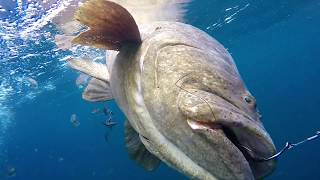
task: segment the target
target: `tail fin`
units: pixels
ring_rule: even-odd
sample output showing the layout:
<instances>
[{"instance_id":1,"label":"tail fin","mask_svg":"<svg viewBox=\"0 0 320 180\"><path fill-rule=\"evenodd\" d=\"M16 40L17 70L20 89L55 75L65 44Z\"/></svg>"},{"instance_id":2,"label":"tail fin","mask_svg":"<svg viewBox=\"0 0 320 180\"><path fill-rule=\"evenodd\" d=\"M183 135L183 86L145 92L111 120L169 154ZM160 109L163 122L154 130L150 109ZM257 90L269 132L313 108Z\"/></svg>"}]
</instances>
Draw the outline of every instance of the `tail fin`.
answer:
<instances>
[{"instance_id":1,"label":"tail fin","mask_svg":"<svg viewBox=\"0 0 320 180\"><path fill-rule=\"evenodd\" d=\"M83 5L82 5L76 13L75 18L83 24L88 26L91 28L87 31L82 33L71 41L74 43L112 50L119 50L123 44L128 42L141 43L140 32L135 21L129 12L124 8L118 4L110 1L104 0L89 0Z\"/></svg>"},{"instance_id":2,"label":"tail fin","mask_svg":"<svg viewBox=\"0 0 320 180\"><path fill-rule=\"evenodd\" d=\"M83 24L89 26L90 30L82 33L71 42L74 43L112 50L119 50L124 43L131 42L140 43L141 41L140 33L138 27L140 27L153 21L182 21L184 13L183 5L192 0L114 0L110 1L106 0L87 0L79 9L76 13L75 18Z\"/></svg>"},{"instance_id":3,"label":"tail fin","mask_svg":"<svg viewBox=\"0 0 320 180\"><path fill-rule=\"evenodd\" d=\"M192 0L110 0L112 1L118 4L119 4L128 10L132 15L137 23L139 27L144 24L147 24L154 21L177 21L182 22L184 19L185 11L186 13L185 6Z\"/></svg>"}]
</instances>

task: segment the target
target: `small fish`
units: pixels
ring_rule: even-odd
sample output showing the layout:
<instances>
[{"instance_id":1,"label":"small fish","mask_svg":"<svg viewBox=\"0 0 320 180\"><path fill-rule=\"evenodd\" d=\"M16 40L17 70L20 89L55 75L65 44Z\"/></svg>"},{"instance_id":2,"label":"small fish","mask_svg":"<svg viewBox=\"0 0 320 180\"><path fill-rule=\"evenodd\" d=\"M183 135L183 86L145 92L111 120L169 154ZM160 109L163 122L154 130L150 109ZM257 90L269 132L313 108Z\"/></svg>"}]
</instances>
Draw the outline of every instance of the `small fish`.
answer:
<instances>
[{"instance_id":1,"label":"small fish","mask_svg":"<svg viewBox=\"0 0 320 180\"><path fill-rule=\"evenodd\" d=\"M33 88L38 88L38 82L34 79L30 77L27 77L25 78L29 85Z\"/></svg>"},{"instance_id":2,"label":"small fish","mask_svg":"<svg viewBox=\"0 0 320 180\"><path fill-rule=\"evenodd\" d=\"M107 127L111 128L116 125L117 125L117 122L113 121L112 122L112 118L110 116L109 119L108 119L102 124L105 125Z\"/></svg>"},{"instance_id":3,"label":"small fish","mask_svg":"<svg viewBox=\"0 0 320 180\"><path fill-rule=\"evenodd\" d=\"M59 157L58 160L58 162L63 162L64 160L64 158L63 157Z\"/></svg>"},{"instance_id":4,"label":"small fish","mask_svg":"<svg viewBox=\"0 0 320 180\"><path fill-rule=\"evenodd\" d=\"M92 114L96 114L101 112L101 109L97 108L93 109L91 112Z\"/></svg>"},{"instance_id":5,"label":"small fish","mask_svg":"<svg viewBox=\"0 0 320 180\"><path fill-rule=\"evenodd\" d=\"M73 125L74 127L78 127L80 124L79 120L77 118L76 114L72 114L70 120L70 121Z\"/></svg>"},{"instance_id":6,"label":"small fish","mask_svg":"<svg viewBox=\"0 0 320 180\"><path fill-rule=\"evenodd\" d=\"M104 114L107 116L112 116L113 114L113 113L108 107L104 107L103 110Z\"/></svg>"},{"instance_id":7,"label":"small fish","mask_svg":"<svg viewBox=\"0 0 320 180\"><path fill-rule=\"evenodd\" d=\"M112 127L118 124L117 123L117 122L112 121L110 122L111 121L107 121L103 124L108 127Z\"/></svg>"},{"instance_id":8,"label":"small fish","mask_svg":"<svg viewBox=\"0 0 320 180\"><path fill-rule=\"evenodd\" d=\"M7 170L7 175L8 177L12 177L16 176L16 168L14 167L9 167Z\"/></svg>"}]
</instances>

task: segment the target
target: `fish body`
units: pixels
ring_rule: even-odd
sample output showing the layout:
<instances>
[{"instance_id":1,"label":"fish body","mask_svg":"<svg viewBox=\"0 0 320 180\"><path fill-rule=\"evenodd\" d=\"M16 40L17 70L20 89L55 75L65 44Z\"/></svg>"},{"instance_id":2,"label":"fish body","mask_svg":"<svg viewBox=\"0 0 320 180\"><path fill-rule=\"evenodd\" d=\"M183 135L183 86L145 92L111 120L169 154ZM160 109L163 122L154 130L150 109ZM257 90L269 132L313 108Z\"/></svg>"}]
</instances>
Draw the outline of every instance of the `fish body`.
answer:
<instances>
[{"instance_id":1,"label":"fish body","mask_svg":"<svg viewBox=\"0 0 320 180\"><path fill-rule=\"evenodd\" d=\"M79 120L78 119L76 114L72 114L70 118L70 122L72 123L74 127L78 127L80 124Z\"/></svg>"},{"instance_id":2,"label":"fish body","mask_svg":"<svg viewBox=\"0 0 320 180\"><path fill-rule=\"evenodd\" d=\"M97 114L101 112L101 109L97 108L94 109L90 112L93 114Z\"/></svg>"},{"instance_id":3,"label":"fish body","mask_svg":"<svg viewBox=\"0 0 320 180\"><path fill-rule=\"evenodd\" d=\"M110 127L111 128L116 125L117 125L117 122L111 121L107 121L103 123L106 127Z\"/></svg>"},{"instance_id":4,"label":"fish body","mask_svg":"<svg viewBox=\"0 0 320 180\"><path fill-rule=\"evenodd\" d=\"M227 138L221 127L234 129L246 145L257 147L257 154L264 157L272 155L275 151L274 145L258 119L259 115L254 108L244 100L248 97L254 99L243 83L232 58L222 45L202 31L189 25L175 22L155 22L147 27L141 45L137 47L131 44L121 50L115 61L112 69L110 81L113 95L117 103L128 119L133 128L143 137L147 137L148 141L142 140L147 149L172 167L191 177L199 179L251 179L263 177L273 170L274 162L256 163L249 159ZM206 122L209 126L201 128L192 126L192 121ZM209 127L215 125L220 126L216 129ZM240 107L243 103L247 107ZM264 140L259 142L259 138Z\"/></svg>"},{"instance_id":5,"label":"fish body","mask_svg":"<svg viewBox=\"0 0 320 180\"><path fill-rule=\"evenodd\" d=\"M87 31L82 33L71 41L74 43L91 46L119 52L107 61L112 67L106 67L86 61L69 61L73 68L95 77L84 92L87 101L97 101L114 99L128 120L125 124L125 141L130 157L147 170L155 170L161 161L193 179L213 180L218 179L238 180L259 179L271 173L275 166L275 161L257 162L254 157L268 157L274 154L276 150L272 141L260 120L260 115L256 107L256 101L244 84L231 56L219 42L204 32L190 25L173 21L155 21L136 24L134 17L140 17L131 14L135 8L128 6L128 10L123 7L126 1L90 0L80 8L75 17L83 24L91 28ZM253 152L249 153L243 147L249 148ZM169 3L173 1L160 1ZM100 8L93 10L96 6Z\"/></svg>"},{"instance_id":6,"label":"fish body","mask_svg":"<svg viewBox=\"0 0 320 180\"><path fill-rule=\"evenodd\" d=\"M38 88L38 82L34 79L30 77L26 77L26 80L31 87L34 88Z\"/></svg>"}]
</instances>

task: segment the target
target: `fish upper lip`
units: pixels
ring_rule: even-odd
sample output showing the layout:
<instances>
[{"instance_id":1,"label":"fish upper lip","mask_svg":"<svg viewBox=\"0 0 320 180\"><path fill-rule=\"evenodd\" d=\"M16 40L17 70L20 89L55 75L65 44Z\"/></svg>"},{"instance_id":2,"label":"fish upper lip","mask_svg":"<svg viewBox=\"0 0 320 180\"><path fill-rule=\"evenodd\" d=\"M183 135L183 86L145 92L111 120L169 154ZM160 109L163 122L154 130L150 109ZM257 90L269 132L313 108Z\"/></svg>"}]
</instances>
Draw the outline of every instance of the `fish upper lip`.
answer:
<instances>
[{"instance_id":1,"label":"fish upper lip","mask_svg":"<svg viewBox=\"0 0 320 180\"><path fill-rule=\"evenodd\" d=\"M242 110L240 107L233 102L227 98L226 98L221 94L216 91L210 91L202 89L201 91L203 91L212 95L218 97L224 101L225 102L226 102L233 107L232 111L235 113L240 114L253 122L255 121L254 118L253 118ZM208 105L209 103L210 109L213 103L212 102L208 103L206 102ZM213 115L215 114L212 111Z\"/></svg>"},{"instance_id":2,"label":"fish upper lip","mask_svg":"<svg viewBox=\"0 0 320 180\"><path fill-rule=\"evenodd\" d=\"M213 95L218 97L222 99L226 102L234 107L237 111L236 112L233 108L232 111L235 113L243 115L243 116L252 121L255 121L254 118L253 118L249 115L241 110L241 108L235 104L235 103L216 92L208 92L211 93Z\"/></svg>"}]
</instances>

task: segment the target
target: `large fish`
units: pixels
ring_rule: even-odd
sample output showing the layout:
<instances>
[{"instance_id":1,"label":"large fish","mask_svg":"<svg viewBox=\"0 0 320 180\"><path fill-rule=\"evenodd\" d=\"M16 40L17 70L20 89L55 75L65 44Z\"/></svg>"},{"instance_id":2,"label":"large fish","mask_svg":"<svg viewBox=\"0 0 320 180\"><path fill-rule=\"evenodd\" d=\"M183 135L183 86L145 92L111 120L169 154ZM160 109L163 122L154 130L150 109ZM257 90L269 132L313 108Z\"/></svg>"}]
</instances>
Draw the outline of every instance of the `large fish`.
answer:
<instances>
[{"instance_id":1,"label":"large fish","mask_svg":"<svg viewBox=\"0 0 320 180\"><path fill-rule=\"evenodd\" d=\"M266 161L256 161L254 157L269 157L275 153L275 146L259 118L260 116L256 108L256 100L250 93L243 82L231 56L221 44L204 32L192 26L175 21L182 18L182 4L187 1L172 1L119 0L111 2L106 0L89 0L80 7L75 16L76 20L91 28L73 39L74 43L107 49L110 56L106 64L100 64L86 60L69 60L70 66L93 77L83 95L84 99L91 101L102 101L114 99L127 118L125 125L125 139L130 157L135 160L147 170L154 170L161 161L193 179L224 179L228 180L235 179L241 180L258 179L264 177L272 172L276 164L274 160ZM170 13L166 13L165 9L171 9Z\"/></svg>"}]
</instances>

